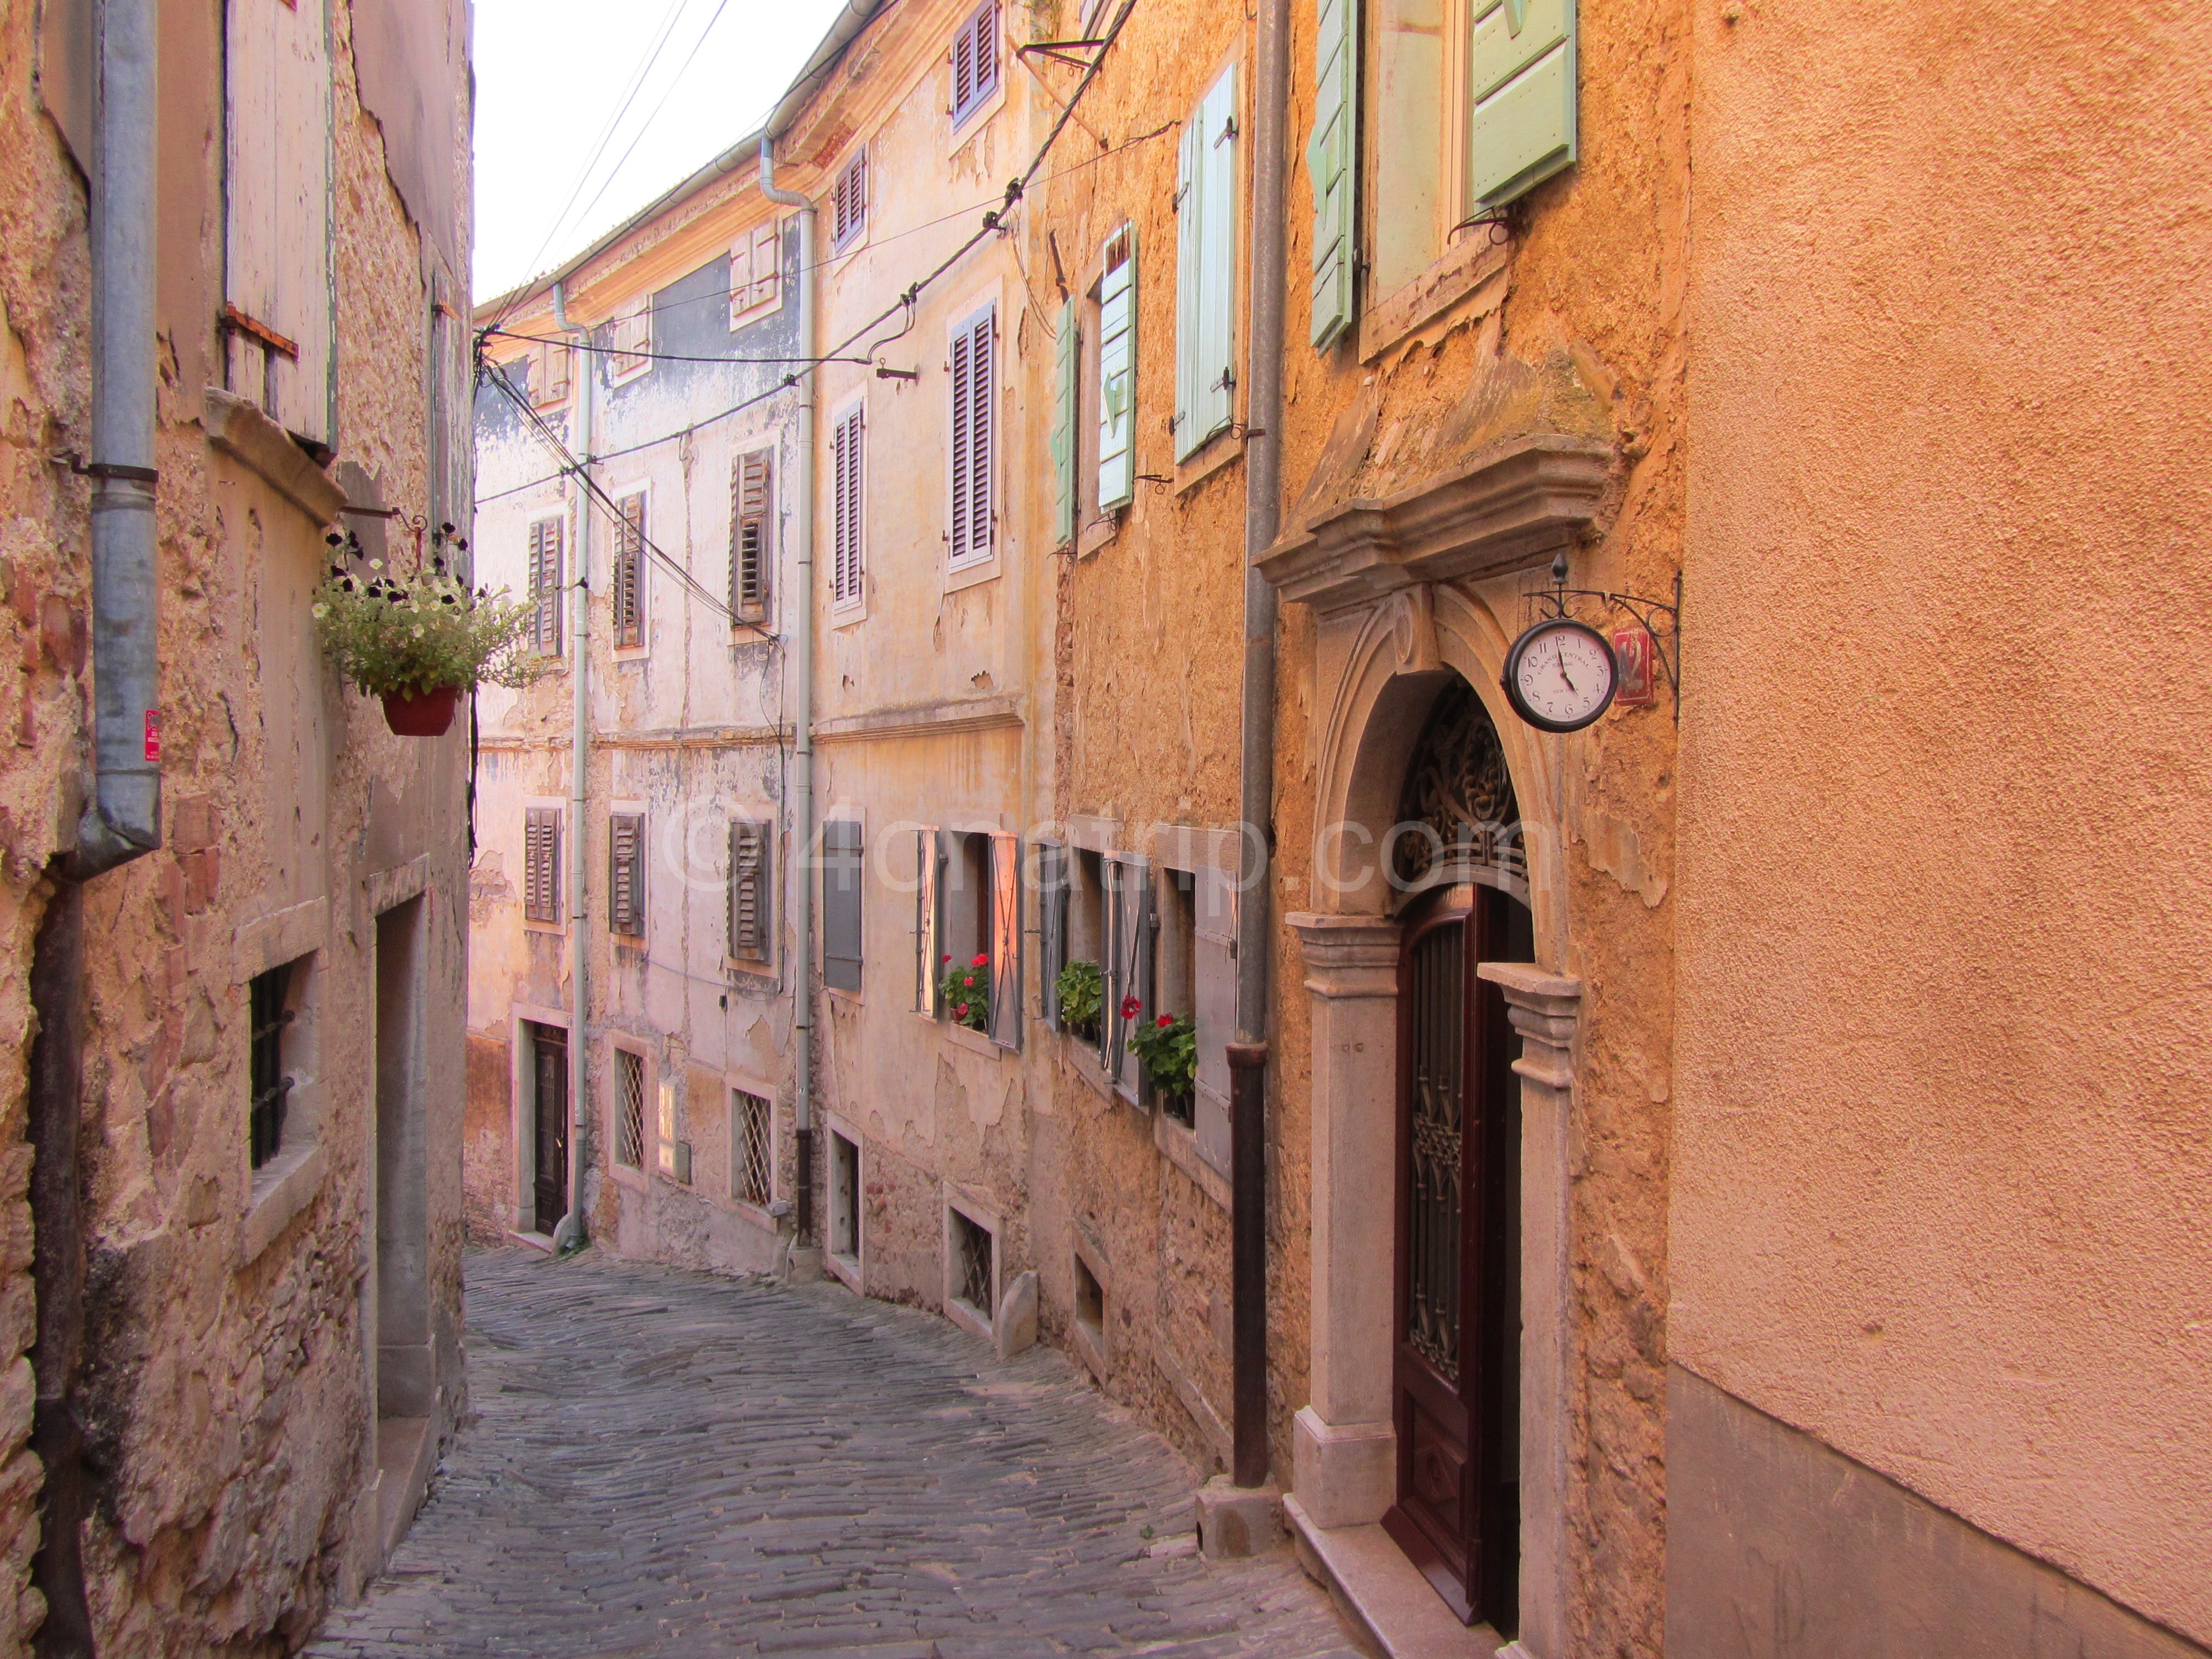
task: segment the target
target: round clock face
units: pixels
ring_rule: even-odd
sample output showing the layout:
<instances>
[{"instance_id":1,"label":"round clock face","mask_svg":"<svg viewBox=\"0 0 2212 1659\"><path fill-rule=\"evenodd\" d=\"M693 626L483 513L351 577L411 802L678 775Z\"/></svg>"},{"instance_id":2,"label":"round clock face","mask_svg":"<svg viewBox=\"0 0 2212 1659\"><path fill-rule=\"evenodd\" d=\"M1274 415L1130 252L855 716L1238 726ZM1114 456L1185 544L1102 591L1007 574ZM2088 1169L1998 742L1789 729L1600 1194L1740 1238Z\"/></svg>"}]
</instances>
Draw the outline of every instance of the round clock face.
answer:
<instances>
[{"instance_id":1,"label":"round clock face","mask_svg":"<svg viewBox=\"0 0 2212 1659\"><path fill-rule=\"evenodd\" d=\"M1558 732L1577 731L1598 720L1613 701L1617 687L1617 665L1609 642L1594 629L1572 619L1555 618L1535 624L1522 633L1507 653L1503 684L1509 701L1523 720L1542 730Z\"/></svg>"}]
</instances>

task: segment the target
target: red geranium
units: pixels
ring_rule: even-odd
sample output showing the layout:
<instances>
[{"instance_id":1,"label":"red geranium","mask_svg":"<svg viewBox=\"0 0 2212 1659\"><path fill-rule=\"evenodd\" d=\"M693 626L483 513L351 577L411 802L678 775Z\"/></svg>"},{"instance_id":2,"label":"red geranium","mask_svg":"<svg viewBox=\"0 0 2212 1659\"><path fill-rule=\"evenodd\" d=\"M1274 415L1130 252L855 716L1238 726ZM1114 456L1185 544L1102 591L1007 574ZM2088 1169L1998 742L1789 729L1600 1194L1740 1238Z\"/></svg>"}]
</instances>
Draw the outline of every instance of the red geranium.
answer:
<instances>
[{"instance_id":1,"label":"red geranium","mask_svg":"<svg viewBox=\"0 0 2212 1659\"><path fill-rule=\"evenodd\" d=\"M968 1006L964 1003L955 1006L952 1011L953 1016L956 1019L965 1020L969 1012Z\"/></svg>"},{"instance_id":2,"label":"red geranium","mask_svg":"<svg viewBox=\"0 0 2212 1659\"><path fill-rule=\"evenodd\" d=\"M1172 1025L1175 1022L1175 1017L1171 1015L1164 1013L1156 1018L1156 1027L1164 1028Z\"/></svg>"},{"instance_id":3,"label":"red geranium","mask_svg":"<svg viewBox=\"0 0 2212 1659\"><path fill-rule=\"evenodd\" d=\"M974 968L983 968L988 966L990 959L988 953L978 953L971 961L970 966Z\"/></svg>"},{"instance_id":4,"label":"red geranium","mask_svg":"<svg viewBox=\"0 0 2212 1659\"><path fill-rule=\"evenodd\" d=\"M1125 997L1121 1006L1121 1014L1123 1018L1133 1019L1140 1012L1141 1006L1139 999L1136 995L1132 994Z\"/></svg>"}]
</instances>

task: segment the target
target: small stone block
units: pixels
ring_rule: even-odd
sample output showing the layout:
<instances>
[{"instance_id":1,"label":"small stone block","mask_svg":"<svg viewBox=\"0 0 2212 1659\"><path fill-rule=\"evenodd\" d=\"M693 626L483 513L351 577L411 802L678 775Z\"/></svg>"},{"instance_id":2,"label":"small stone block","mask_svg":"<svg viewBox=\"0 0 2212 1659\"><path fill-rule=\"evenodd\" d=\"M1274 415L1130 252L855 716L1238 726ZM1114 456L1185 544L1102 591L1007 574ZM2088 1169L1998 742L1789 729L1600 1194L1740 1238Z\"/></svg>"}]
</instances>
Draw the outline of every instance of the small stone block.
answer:
<instances>
[{"instance_id":1,"label":"small stone block","mask_svg":"<svg viewBox=\"0 0 2212 1659\"><path fill-rule=\"evenodd\" d=\"M1197 1522L1201 1551L1206 1558L1215 1559L1243 1559L1267 1553L1285 1539L1280 1490L1273 1485L1252 1488L1237 1487L1226 1474L1212 1478L1196 1494Z\"/></svg>"},{"instance_id":2,"label":"small stone block","mask_svg":"<svg viewBox=\"0 0 2212 1659\"><path fill-rule=\"evenodd\" d=\"M1032 1270L1018 1274L1002 1298L994 1327L999 1356L1001 1359L1010 1358L1035 1346L1037 1332L1038 1303L1037 1277Z\"/></svg>"},{"instance_id":3,"label":"small stone block","mask_svg":"<svg viewBox=\"0 0 2212 1659\"><path fill-rule=\"evenodd\" d=\"M817 1246L794 1246L788 1254L783 1275L785 1283L797 1285L811 1284L820 1280L823 1273L822 1249Z\"/></svg>"}]
</instances>

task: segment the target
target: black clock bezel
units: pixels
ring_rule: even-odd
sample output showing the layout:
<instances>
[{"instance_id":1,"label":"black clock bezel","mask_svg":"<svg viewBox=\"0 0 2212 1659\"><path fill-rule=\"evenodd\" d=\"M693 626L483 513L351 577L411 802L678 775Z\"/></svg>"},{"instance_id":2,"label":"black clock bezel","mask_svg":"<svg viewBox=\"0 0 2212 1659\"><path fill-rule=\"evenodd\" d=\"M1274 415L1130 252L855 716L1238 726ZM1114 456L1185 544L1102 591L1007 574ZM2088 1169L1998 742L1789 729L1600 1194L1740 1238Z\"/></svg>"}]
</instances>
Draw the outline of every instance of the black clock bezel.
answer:
<instances>
[{"instance_id":1,"label":"black clock bezel","mask_svg":"<svg viewBox=\"0 0 2212 1659\"><path fill-rule=\"evenodd\" d=\"M1566 733L1587 728L1605 714L1611 706L1619 690L1620 676L1619 659L1609 641L1598 629L1575 618L1553 617L1544 619L1524 629L1508 649L1501 678L1502 690L1516 715L1525 723L1539 730L1553 733ZM1542 636L1562 632L1579 633L1599 643L1611 668L1604 696L1588 716L1567 723L1537 714L1523 701L1517 682L1517 667L1524 654Z\"/></svg>"}]
</instances>

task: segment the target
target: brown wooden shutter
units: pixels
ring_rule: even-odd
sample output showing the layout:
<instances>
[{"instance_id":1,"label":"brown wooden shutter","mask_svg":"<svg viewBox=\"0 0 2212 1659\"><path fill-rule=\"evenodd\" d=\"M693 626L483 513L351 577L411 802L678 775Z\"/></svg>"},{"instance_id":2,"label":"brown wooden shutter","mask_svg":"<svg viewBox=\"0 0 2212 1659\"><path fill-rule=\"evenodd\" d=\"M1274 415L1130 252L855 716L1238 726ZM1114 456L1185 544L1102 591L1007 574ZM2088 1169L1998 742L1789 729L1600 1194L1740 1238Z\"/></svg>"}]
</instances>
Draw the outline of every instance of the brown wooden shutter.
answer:
<instances>
[{"instance_id":1,"label":"brown wooden shutter","mask_svg":"<svg viewBox=\"0 0 2212 1659\"><path fill-rule=\"evenodd\" d=\"M532 629L533 648L541 655L559 656L562 650L562 630L563 521L558 518L538 521L531 526L530 579L534 610Z\"/></svg>"},{"instance_id":2,"label":"brown wooden shutter","mask_svg":"<svg viewBox=\"0 0 2212 1659\"><path fill-rule=\"evenodd\" d=\"M732 616L739 620L764 621L767 617L772 545L770 532L770 453L759 452L738 457L732 473L731 608Z\"/></svg>"},{"instance_id":3,"label":"brown wooden shutter","mask_svg":"<svg viewBox=\"0 0 2212 1659\"><path fill-rule=\"evenodd\" d=\"M526 812L524 897L526 919L556 925L561 921L560 836L561 813L558 808L528 808Z\"/></svg>"},{"instance_id":4,"label":"brown wooden shutter","mask_svg":"<svg viewBox=\"0 0 2212 1659\"><path fill-rule=\"evenodd\" d=\"M860 991L864 949L862 926L862 891L865 872L863 826L858 821L830 819L823 823L823 983L829 988L855 992Z\"/></svg>"},{"instance_id":5,"label":"brown wooden shutter","mask_svg":"<svg viewBox=\"0 0 2212 1659\"><path fill-rule=\"evenodd\" d=\"M612 933L641 938L644 933L643 884L644 869L644 819L641 814L614 814L611 820L608 923Z\"/></svg>"},{"instance_id":6,"label":"brown wooden shutter","mask_svg":"<svg viewBox=\"0 0 2212 1659\"><path fill-rule=\"evenodd\" d=\"M856 407L837 422L834 441L834 546L833 593L836 603L857 601L863 594L864 559L861 538L864 472L864 441L863 410Z\"/></svg>"},{"instance_id":7,"label":"brown wooden shutter","mask_svg":"<svg viewBox=\"0 0 2212 1659\"><path fill-rule=\"evenodd\" d=\"M997 38L998 0L987 0L963 25L954 39L951 54L953 104L951 114L957 129L995 89L998 83Z\"/></svg>"},{"instance_id":8,"label":"brown wooden shutter","mask_svg":"<svg viewBox=\"0 0 2212 1659\"><path fill-rule=\"evenodd\" d=\"M1001 1047L1018 1048L1021 1031L1022 940L1020 842L1013 834L994 834L989 837L991 924L991 999L988 1018L990 1037Z\"/></svg>"},{"instance_id":9,"label":"brown wooden shutter","mask_svg":"<svg viewBox=\"0 0 2212 1659\"><path fill-rule=\"evenodd\" d=\"M867 170L866 150L858 151L838 176L833 190L833 246L843 247L866 228Z\"/></svg>"},{"instance_id":10,"label":"brown wooden shutter","mask_svg":"<svg viewBox=\"0 0 2212 1659\"><path fill-rule=\"evenodd\" d=\"M620 504L621 522L618 529L613 586L615 644L619 648L643 646L642 586L646 502L642 494L626 497Z\"/></svg>"},{"instance_id":11,"label":"brown wooden shutter","mask_svg":"<svg viewBox=\"0 0 2212 1659\"><path fill-rule=\"evenodd\" d=\"M994 312L988 312L954 337L951 352L951 492L950 556L954 562L987 556L993 548L992 501L992 466L994 441L992 397Z\"/></svg>"},{"instance_id":12,"label":"brown wooden shutter","mask_svg":"<svg viewBox=\"0 0 2212 1659\"><path fill-rule=\"evenodd\" d=\"M769 851L772 844L773 825L757 821L732 820L730 833L729 938L731 957L740 960L767 963L772 957L771 870Z\"/></svg>"}]
</instances>

